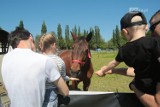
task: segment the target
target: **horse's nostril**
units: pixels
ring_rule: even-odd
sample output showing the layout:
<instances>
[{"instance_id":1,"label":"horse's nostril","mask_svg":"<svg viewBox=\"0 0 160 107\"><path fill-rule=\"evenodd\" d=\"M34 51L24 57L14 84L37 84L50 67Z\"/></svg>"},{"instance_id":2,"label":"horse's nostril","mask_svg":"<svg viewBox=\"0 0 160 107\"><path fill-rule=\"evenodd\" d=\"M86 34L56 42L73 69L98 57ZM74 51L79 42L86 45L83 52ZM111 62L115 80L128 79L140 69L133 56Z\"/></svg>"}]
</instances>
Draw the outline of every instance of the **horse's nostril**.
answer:
<instances>
[{"instance_id":1,"label":"horse's nostril","mask_svg":"<svg viewBox=\"0 0 160 107\"><path fill-rule=\"evenodd\" d=\"M73 71L71 70L70 72L72 77L77 78L81 73L80 72L82 71L78 70L80 71Z\"/></svg>"}]
</instances>

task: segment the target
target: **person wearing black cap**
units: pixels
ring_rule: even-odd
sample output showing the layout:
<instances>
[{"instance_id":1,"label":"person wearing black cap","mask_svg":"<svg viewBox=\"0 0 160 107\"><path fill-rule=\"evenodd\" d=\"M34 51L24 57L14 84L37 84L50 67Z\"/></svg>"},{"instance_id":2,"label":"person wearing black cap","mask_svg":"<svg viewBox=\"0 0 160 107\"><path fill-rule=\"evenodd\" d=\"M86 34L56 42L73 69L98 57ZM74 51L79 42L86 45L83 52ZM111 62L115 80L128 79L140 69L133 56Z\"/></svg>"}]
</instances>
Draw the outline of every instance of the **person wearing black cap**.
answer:
<instances>
[{"instance_id":1,"label":"person wearing black cap","mask_svg":"<svg viewBox=\"0 0 160 107\"><path fill-rule=\"evenodd\" d=\"M124 37L125 36L128 41L126 44L119 48L119 50L115 60L111 61L107 66L100 67L102 68L95 73L99 76L104 76L109 73L110 73L112 69L119 65L121 62L125 62L125 64L129 66L134 68L135 77L133 82L132 83L130 88L135 92L137 96L140 100L145 106L159 107L157 101L158 101L157 96L155 98L154 96L156 93L156 87L160 82L160 78L158 77L160 74L160 64L158 60L156 59L159 59L160 55L159 43L157 39L150 37L145 37L145 34L148 28L147 22L145 17L143 13L138 11L133 11L125 14L122 18L120 22L121 26L121 30ZM150 101L146 101L149 99Z\"/></svg>"}]
</instances>

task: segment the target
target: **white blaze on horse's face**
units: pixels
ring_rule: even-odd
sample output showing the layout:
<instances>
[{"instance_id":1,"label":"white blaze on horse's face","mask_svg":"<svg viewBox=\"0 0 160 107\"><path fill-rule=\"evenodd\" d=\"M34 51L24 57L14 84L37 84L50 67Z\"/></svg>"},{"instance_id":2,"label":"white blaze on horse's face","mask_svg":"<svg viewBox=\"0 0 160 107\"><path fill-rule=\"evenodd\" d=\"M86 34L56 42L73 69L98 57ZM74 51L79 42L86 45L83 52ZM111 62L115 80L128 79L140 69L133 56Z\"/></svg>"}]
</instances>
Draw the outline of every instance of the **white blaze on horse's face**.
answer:
<instances>
[{"instance_id":1,"label":"white blaze on horse's face","mask_svg":"<svg viewBox=\"0 0 160 107\"><path fill-rule=\"evenodd\" d=\"M82 66L83 67L85 65L86 59L87 61L89 51L88 44L89 41L88 40L92 39L90 38L92 37L89 37L90 39L88 39L88 36L86 37L82 37L78 38L78 37L72 34L73 40L74 40L72 52L72 59L71 70L73 73L77 73L77 75L80 71Z\"/></svg>"}]
</instances>

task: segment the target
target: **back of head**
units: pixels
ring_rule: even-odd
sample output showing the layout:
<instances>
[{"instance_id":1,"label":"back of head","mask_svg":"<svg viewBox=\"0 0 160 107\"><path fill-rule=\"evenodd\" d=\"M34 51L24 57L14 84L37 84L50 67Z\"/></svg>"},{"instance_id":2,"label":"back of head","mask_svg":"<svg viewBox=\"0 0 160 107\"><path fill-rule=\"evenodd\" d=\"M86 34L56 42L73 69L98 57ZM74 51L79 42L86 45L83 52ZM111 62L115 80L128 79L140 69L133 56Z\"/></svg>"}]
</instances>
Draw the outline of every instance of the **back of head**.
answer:
<instances>
[{"instance_id":1,"label":"back of head","mask_svg":"<svg viewBox=\"0 0 160 107\"><path fill-rule=\"evenodd\" d=\"M134 31L132 32L140 30L145 32L146 31L145 26L145 24L137 24L139 25L135 25L131 27L130 26L131 31ZM131 19L131 23L141 22L142 21L142 17L140 16L135 16Z\"/></svg>"},{"instance_id":2,"label":"back of head","mask_svg":"<svg viewBox=\"0 0 160 107\"><path fill-rule=\"evenodd\" d=\"M143 13L138 11L132 11L127 13L121 18L120 22L121 28L121 30L125 28L136 26L142 25L146 25L147 23L146 19Z\"/></svg>"},{"instance_id":3,"label":"back of head","mask_svg":"<svg viewBox=\"0 0 160 107\"><path fill-rule=\"evenodd\" d=\"M55 34L49 33L47 34L45 34L41 36L39 44L41 51L45 51L45 50L50 48L50 45L56 43L56 39L54 35Z\"/></svg>"},{"instance_id":4,"label":"back of head","mask_svg":"<svg viewBox=\"0 0 160 107\"><path fill-rule=\"evenodd\" d=\"M150 22L150 26L151 26L155 24L160 22L160 10L158 10L151 18L149 22Z\"/></svg>"},{"instance_id":5,"label":"back of head","mask_svg":"<svg viewBox=\"0 0 160 107\"><path fill-rule=\"evenodd\" d=\"M11 46L12 46L13 50L15 47L16 49L18 45L21 40L26 40L30 37L31 33L25 29L23 28L18 27L13 31L11 32L9 37L10 37L9 41Z\"/></svg>"}]
</instances>

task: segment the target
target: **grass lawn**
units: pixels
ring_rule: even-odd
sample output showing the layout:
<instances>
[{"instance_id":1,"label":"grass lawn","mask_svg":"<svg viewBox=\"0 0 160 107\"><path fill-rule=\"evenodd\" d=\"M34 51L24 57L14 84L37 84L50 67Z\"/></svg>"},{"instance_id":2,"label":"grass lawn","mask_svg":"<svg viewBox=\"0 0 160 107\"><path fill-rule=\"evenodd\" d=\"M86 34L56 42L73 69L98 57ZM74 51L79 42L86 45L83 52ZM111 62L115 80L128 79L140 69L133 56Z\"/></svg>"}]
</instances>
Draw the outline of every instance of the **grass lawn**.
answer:
<instances>
[{"instance_id":1,"label":"grass lawn","mask_svg":"<svg viewBox=\"0 0 160 107\"><path fill-rule=\"evenodd\" d=\"M94 73L91 80L91 84L89 88L89 91L97 91L114 92L131 92L128 86L131 81L132 81L133 77L129 77L116 74L107 75L104 77L99 77L95 74ZM94 72L101 68L103 66L109 64L107 63L114 59L117 53L118 52L92 52L92 61L94 69ZM116 68L121 67L128 67L123 63L122 63ZM82 89L82 82L79 84L79 88Z\"/></svg>"}]
</instances>

